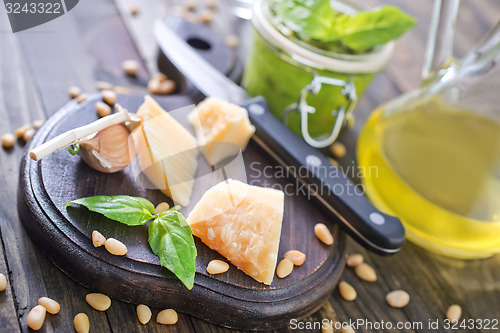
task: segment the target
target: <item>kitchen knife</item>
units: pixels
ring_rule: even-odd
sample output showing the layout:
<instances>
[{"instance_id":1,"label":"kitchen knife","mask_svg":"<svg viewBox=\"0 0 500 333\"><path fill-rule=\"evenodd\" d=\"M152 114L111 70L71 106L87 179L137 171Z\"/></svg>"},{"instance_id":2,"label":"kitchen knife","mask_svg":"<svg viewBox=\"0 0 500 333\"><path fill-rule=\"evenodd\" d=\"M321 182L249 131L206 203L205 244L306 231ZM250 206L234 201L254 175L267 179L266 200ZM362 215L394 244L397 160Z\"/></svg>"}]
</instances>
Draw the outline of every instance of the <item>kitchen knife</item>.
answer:
<instances>
[{"instance_id":1,"label":"kitchen knife","mask_svg":"<svg viewBox=\"0 0 500 333\"><path fill-rule=\"evenodd\" d=\"M402 246L405 236L405 230L398 218L379 212L367 199L363 194L356 191L354 183L335 167L330 162L325 156L305 142L271 114L264 98L249 96L246 91L215 69L163 22L157 21L154 27L155 36L161 49L168 58L183 74L193 84L206 96L217 97L240 105L248 110L249 117L256 130L253 140L266 151L269 155L298 179L302 184L306 185L311 194L326 210L329 214L337 219L345 230L362 245L368 249L379 254L392 254L397 252Z\"/></svg>"}]
</instances>

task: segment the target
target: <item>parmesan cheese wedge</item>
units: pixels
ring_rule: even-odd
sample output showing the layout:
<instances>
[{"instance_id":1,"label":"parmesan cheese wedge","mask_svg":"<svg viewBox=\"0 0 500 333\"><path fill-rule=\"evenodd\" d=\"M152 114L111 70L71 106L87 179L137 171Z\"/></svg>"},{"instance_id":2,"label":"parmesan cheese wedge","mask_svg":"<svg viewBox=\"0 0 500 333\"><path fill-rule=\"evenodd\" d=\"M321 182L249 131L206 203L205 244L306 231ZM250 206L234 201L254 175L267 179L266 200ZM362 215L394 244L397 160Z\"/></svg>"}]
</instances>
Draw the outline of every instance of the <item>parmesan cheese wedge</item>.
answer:
<instances>
[{"instance_id":1,"label":"parmesan cheese wedge","mask_svg":"<svg viewBox=\"0 0 500 333\"><path fill-rule=\"evenodd\" d=\"M284 207L284 193L278 190L253 186L235 180L229 179L214 186L207 191L189 214L187 221L193 230L193 234L201 239L205 244L225 257L238 268L256 280L268 285L272 283L277 261Z\"/></svg>"},{"instance_id":2,"label":"parmesan cheese wedge","mask_svg":"<svg viewBox=\"0 0 500 333\"><path fill-rule=\"evenodd\" d=\"M156 102L150 96L146 96L144 102L138 110L137 114L143 120L140 126L132 134L136 156L140 170L151 182L155 187L173 199L175 203L184 206L188 205L191 197L197 166L197 158L198 152L196 138Z\"/></svg>"},{"instance_id":3,"label":"parmesan cheese wedge","mask_svg":"<svg viewBox=\"0 0 500 333\"><path fill-rule=\"evenodd\" d=\"M227 158L236 155L235 150L228 146L227 143L234 144L244 151L250 139L255 132L255 127L250 123L247 110L237 105L212 97L206 99L198 105L196 109L189 114L188 119L194 128L196 132L199 144L201 146L207 145L209 149L202 149L203 155L211 165L215 165Z\"/></svg>"}]
</instances>

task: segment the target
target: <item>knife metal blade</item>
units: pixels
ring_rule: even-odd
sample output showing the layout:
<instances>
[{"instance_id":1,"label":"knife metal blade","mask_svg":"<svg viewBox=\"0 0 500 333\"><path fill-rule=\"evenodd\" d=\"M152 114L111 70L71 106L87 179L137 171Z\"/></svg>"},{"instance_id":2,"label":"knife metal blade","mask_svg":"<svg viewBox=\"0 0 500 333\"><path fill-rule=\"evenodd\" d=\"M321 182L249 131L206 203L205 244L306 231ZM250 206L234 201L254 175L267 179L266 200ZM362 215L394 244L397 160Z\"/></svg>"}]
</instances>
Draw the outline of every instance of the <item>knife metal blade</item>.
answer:
<instances>
[{"instance_id":1,"label":"knife metal blade","mask_svg":"<svg viewBox=\"0 0 500 333\"><path fill-rule=\"evenodd\" d=\"M181 70L182 74L202 92L206 96L217 97L232 102L236 104L240 104L251 98L246 91L217 70L200 56L181 38L171 29L161 21L156 21L154 29L155 35L160 47L167 57L177 68Z\"/></svg>"},{"instance_id":2,"label":"knife metal blade","mask_svg":"<svg viewBox=\"0 0 500 333\"><path fill-rule=\"evenodd\" d=\"M336 219L347 232L363 246L379 254L392 254L398 252L404 242L405 231L399 219L378 211L367 199L363 194L352 194L353 182L334 166L330 162L324 155L306 143L277 119L269 110L267 103L263 97L250 98L246 91L215 69L163 22L156 22L154 30L159 46L172 63L203 93L207 96L221 98L243 106L248 110L249 117L256 130L253 140L260 146L277 162L281 165L301 183L307 186L309 193L329 215ZM296 173L303 168L307 169L307 175ZM333 171L335 177L330 176Z\"/></svg>"}]
</instances>

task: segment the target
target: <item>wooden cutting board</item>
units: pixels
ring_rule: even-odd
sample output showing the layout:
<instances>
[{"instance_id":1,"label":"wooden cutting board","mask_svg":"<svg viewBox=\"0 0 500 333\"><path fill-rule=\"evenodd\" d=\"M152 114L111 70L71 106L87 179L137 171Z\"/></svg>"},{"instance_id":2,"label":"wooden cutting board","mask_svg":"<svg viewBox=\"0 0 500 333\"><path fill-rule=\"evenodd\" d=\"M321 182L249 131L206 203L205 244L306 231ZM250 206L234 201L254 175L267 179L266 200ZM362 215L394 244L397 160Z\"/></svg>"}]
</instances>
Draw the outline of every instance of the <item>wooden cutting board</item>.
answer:
<instances>
[{"instance_id":1,"label":"wooden cutting board","mask_svg":"<svg viewBox=\"0 0 500 333\"><path fill-rule=\"evenodd\" d=\"M345 239L335 222L326 218L318 207L310 203L307 197L301 195L285 196L285 209L279 253L279 261L287 250L298 249L307 255L304 265L295 268L291 275L284 279L275 278L270 286L259 283L231 265L227 273L211 276L205 271L209 260L224 258L195 238L197 249L195 285L192 290L188 290L166 269L161 267L158 258L151 252L147 239L147 226L129 227L89 211L82 207L66 207L67 202L77 198L98 195L128 195L145 197L155 204L165 201L172 202L158 190L146 190L136 183L129 167L115 174L104 174L91 169L77 156L72 156L65 150L61 150L36 163L26 155L21 164L18 198L18 209L23 225L32 239L54 264L74 280L94 292L100 292L122 301L159 308L172 308L220 325L236 329L269 330L286 326L291 319L306 316L318 310L335 287L344 268ZM93 95L80 105L72 101L50 118L27 145L27 151L68 130L97 120L94 104L101 96ZM294 179L280 177L267 178L261 171L267 167L268 175L276 165L252 140L243 155L248 178L256 185L279 186L296 183ZM91 239L92 230L98 230L105 236L121 240L130 249L125 257L112 256L102 247L94 249ZM325 246L314 236L313 227L316 222L325 222L334 233L335 241L333 246ZM177 95L156 99L168 111L193 103L188 97ZM120 95L117 102L132 112L142 103L144 96ZM176 118L187 126L186 118L182 114Z\"/></svg>"}]
</instances>

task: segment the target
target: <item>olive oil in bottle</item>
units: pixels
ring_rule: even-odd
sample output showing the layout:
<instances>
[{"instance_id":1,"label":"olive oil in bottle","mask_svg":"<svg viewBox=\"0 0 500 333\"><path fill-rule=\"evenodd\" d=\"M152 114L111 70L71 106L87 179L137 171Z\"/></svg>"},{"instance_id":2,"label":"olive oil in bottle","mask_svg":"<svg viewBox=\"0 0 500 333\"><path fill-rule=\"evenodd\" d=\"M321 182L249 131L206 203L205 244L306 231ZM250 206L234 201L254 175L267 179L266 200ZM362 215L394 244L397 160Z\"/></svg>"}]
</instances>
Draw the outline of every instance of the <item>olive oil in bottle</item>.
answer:
<instances>
[{"instance_id":1,"label":"olive oil in bottle","mask_svg":"<svg viewBox=\"0 0 500 333\"><path fill-rule=\"evenodd\" d=\"M500 123L492 118L487 118L469 111L445 105L435 97L417 103L395 112L385 112L384 106L374 112L361 134L358 143L358 160L360 167L371 170L375 167L377 172L370 172L363 180L369 198L379 209L399 217L405 225L409 239L418 244L434 251L461 258L474 258L487 257L500 249Z\"/></svg>"}]
</instances>

